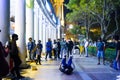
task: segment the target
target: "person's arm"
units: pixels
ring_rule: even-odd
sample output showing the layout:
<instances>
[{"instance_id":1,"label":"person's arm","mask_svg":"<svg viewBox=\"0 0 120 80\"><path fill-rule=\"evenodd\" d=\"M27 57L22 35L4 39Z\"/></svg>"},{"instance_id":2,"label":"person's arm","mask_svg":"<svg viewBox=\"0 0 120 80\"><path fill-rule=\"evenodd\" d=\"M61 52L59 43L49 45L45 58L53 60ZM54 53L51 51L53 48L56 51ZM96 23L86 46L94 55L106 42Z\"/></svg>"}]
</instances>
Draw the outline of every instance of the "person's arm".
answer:
<instances>
[{"instance_id":1,"label":"person's arm","mask_svg":"<svg viewBox=\"0 0 120 80\"><path fill-rule=\"evenodd\" d=\"M118 61L118 59L120 56L120 50L118 50L117 53L116 61Z\"/></svg>"}]
</instances>

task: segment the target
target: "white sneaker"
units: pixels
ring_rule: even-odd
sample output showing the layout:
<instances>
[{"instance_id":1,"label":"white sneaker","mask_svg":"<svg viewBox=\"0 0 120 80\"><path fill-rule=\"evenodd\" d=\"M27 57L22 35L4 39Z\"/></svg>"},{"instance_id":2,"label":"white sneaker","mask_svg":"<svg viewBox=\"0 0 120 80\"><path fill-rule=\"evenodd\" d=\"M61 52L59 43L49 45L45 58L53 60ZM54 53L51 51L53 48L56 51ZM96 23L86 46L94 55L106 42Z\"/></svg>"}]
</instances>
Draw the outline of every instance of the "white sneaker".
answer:
<instances>
[{"instance_id":1,"label":"white sneaker","mask_svg":"<svg viewBox=\"0 0 120 80\"><path fill-rule=\"evenodd\" d=\"M120 78L120 75L117 75L119 76L115 76L118 78Z\"/></svg>"}]
</instances>

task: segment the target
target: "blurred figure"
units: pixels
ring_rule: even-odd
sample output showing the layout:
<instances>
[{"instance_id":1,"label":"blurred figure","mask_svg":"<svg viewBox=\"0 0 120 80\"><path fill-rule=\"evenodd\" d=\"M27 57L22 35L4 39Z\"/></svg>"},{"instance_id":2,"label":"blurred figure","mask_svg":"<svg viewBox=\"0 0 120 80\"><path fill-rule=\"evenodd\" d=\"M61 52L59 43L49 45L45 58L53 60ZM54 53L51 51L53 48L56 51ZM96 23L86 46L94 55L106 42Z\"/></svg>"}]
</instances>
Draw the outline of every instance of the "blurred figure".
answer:
<instances>
[{"instance_id":1,"label":"blurred figure","mask_svg":"<svg viewBox=\"0 0 120 80\"><path fill-rule=\"evenodd\" d=\"M47 62L47 58L49 54L49 58L52 59L52 44L51 39L48 39L48 42L46 44L46 54L45 59Z\"/></svg>"},{"instance_id":2,"label":"blurred figure","mask_svg":"<svg viewBox=\"0 0 120 80\"><path fill-rule=\"evenodd\" d=\"M56 60L57 59L58 47L56 40L55 39L53 43L53 47L54 59Z\"/></svg>"},{"instance_id":3,"label":"blurred figure","mask_svg":"<svg viewBox=\"0 0 120 80\"><path fill-rule=\"evenodd\" d=\"M119 36L118 35L114 35L113 38L113 39L116 44L116 55L115 59L116 65L115 67L117 67L115 68L120 70L120 45ZM118 64L118 65L117 66L117 64Z\"/></svg>"},{"instance_id":4,"label":"blurred figure","mask_svg":"<svg viewBox=\"0 0 120 80\"><path fill-rule=\"evenodd\" d=\"M88 56L88 50L89 42L87 38L85 41L84 48L85 46L85 52L87 58Z\"/></svg>"},{"instance_id":5,"label":"blurred figure","mask_svg":"<svg viewBox=\"0 0 120 80\"><path fill-rule=\"evenodd\" d=\"M57 44L58 48L57 46L58 50L58 54L57 55L59 60L60 58L60 49L61 51L60 39L57 39Z\"/></svg>"},{"instance_id":6,"label":"blurred figure","mask_svg":"<svg viewBox=\"0 0 120 80\"><path fill-rule=\"evenodd\" d=\"M72 50L74 45L72 40L70 38L68 41L68 45L67 43L68 47L67 45L68 49L68 58L70 54L71 56L72 54Z\"/></svg>"},{"instance_id":7,"label":"blurred figure","mask_svg":"<svg viewBox=\"0 0 120 80\"><path fill-rule=\"evenodd\" d=\"M61 52L60 50L61 59L64 57L62 56L66 54L66 49L67 45L66 47L66 42L63 37L61 41L60 40Z\"/></svg>"},{"instance_id":8,"label":"blurred figure","mask_svg":"<svg viewBox=\"0 0 120 80\"><path fill-rule=\"evenodd\" d=\"M39 40L37 44L37 56L36 65L39 61L40 66L41 64L41 56L43 45L41 44L41 40Z\"/></svg>"},{"instance_id":9,"label":"blurred figure","mask_svg":"<svg viewBox=\"0 0 120 80\"><path fill-rule=\"evenodd\" d=\"M96 46L97 46L97 53L98 61L98 65L100 65L100 59L102 56L103 60L103 64L105 65L104 58L104 47L105 47L104 43L101 38L99 38Z\"/></svg>"},{"instance_id":10,"label":"blurred figure","mask_svg":"<svg viewBox=\"0 0 120 80\"><path fill-rule=\"evenodd\" d=\"M29 55L29 59L30 61L33 60L33 56L32 51L34 48L34 43L32 42L32 38L30 36L29 41L27 45Z\"/></svg>"},{"instance_id":11,"label":"blurred figure","mask_svg":"<svg viewBox=\"0 0 120 80\"><path fill-rule=\"evenodd\" d=\"M36 50L37 44L36 46L36 41L34 39L33 44L33 51L32 55L33 53L32 59L35 60L36 56Z\"/></svg>"},{"instance_id":12,"label":"blurred figure","mask_svg":"<svg viewBox=\"0 0 120 80\"><path fill-rule=\"evenodd\" d=\"M21 63L21 62L18 52L19 54L19 52L16 42L18 39L18 35L17 34L13 34L12 37L11 45L11 49L10 53L12 60L13 58L14 65L13 70L12 68L11 73L19 79L21 78L25 78L24 77L20 75L20 73L19 69L21 69L19 67Z\"/></svg>"}]
</instances>

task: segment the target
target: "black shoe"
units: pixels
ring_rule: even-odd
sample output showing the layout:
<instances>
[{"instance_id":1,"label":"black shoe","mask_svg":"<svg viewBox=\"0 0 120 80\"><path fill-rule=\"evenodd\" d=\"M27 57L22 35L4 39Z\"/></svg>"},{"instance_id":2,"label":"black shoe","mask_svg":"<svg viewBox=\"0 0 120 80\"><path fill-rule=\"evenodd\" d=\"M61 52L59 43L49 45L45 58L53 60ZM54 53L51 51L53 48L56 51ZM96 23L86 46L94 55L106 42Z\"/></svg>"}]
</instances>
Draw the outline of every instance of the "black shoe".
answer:
<instances>
[{"instance_id":1,"label":"black shoe","mask_svg":"<svg viewBox=\"0 0 120 80\"><path fill-rule=\"evenodd\" d=\"M97 65L100 65L100 63L97 63Z\"/></svg>"},{"instance_id":2,"label":"black shoe","mask_svg":"<svg viewBox=\"0 0 120 80\"><path fill-rule=\"evenodd\" d=\"M40 62L39 65L42 65Z\"/></svg>"}]
</instances>

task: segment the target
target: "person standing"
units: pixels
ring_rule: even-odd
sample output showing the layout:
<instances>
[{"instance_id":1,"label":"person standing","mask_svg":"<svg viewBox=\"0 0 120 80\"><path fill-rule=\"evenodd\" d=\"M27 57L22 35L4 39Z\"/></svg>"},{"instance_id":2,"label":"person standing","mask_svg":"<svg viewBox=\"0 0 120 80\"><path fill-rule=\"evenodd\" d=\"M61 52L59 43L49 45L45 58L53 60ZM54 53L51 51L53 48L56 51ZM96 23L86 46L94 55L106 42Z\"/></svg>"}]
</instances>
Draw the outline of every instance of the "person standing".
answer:
<instances>
[{"instance_id":1,"label":"person standing","mask_svg":"<svg viewBox=\"0 0 120 80\"><path fill-rule=\"evenodd\" d=\"M85 41L85 46L84 44L85 50L86 57L88 57L88 50L89 42L87 38Z\"/></svg>"},{"instance_id":2,"label":"person standing","mask_svg":"<svg viewBox=\"0 0 120 80\"><path fill-rule=\"evenodd\" d=\"M41 64L41 56L43 45L41 44L41 40L39 40L37 46L37 56L36 65L39 61L40 66Z\"/></svg>"},{"instance_id":3,"label":"person standing","mask_svg":"<svg viewBox=\"0 0 120 80\"><path fill-rule=\"evenodd\" d=\"M67 54L68 58L70 54L71 56L72 54L72 50L74 45L72 40L70 38L67 45L68 49L68 54L67 52L68 56Z\"/></svg>"},{"instance_id":4,"label":"person standing","mask_svg":"<svg viewBox=\"0 0 120 80\"><path fill-rule=\"evenodd\" d=\"M104 47L105 47L103 42L101 38L99 38L96 46L97 46L97 51L98 63L96 64L100 65L100 59L102 56L103 60L103 64L105 65L104 60Z\"/></svg>"},{"instance_id":5,"label":"person standing","mask_svg":"<svg viewBox=\"0 0 120 80\"><path fill-rule=\"evenodd\" d=\"M54 40L53 44L53 48L54 58L56 61L57 59L58 47L56 40Z\"/></svg>"},{"instance_id":6,"label":"person standing","mask_svg":"<svg viewBox=\"0 0 120 80\"><path fill-rule=\"evenodd\" d=\"M57 44L58 48L57 46L58 52L58 56L57 54L59 60L60 58L60 49L61 51L60 39L57 39Z\"/></svg>"},{"instance_id":7,"label":"person standing","mask_svg":"<svg viewBox=\"0 0 120 80\"><path fill-rule=\"evenodd\" d=\"M118 35L114 35L113 38L114 42L115 40L116 46L116 54L115 61L116 61L118 65L115 67L118 69L120 69L120 45L119 36Z\"/></svg>"},{"instance_id":8,"label":"person standing","mask_svg":"<svg viewBox=\"0 0 120 80\"><path fill-rule=\"evenodd\" d=\"M20 75L20 71L19 70L20 68L19 67L21 63L21 62L18 52L19 54L19 52L16 42L18 39L18 35L17 34L13 34L12 37L11 45L10 54L11 58L13 59L14 65L13 70L12 68L11 73L12 73L14 77L15 75L18 79L23 78L24 78L24 77Z\"/></svg>"},{"instance_id":9,"label":"person standing","mask_svg":"<svg viewBox=\"0 0 120 80\"><path fill-rule=\"evenodd\" d=\"M47 62L47 56L49 55L50 60L52 57L52 44L51 39L48 39L48 42L46 44L46 54L45 59Z\"/></svg>"},{"instance_id":10,"label":"person standing","mask_svg":"<svg viewBox=\"0 0 120 80\"><path fill-rule=\"evenodd\" d=\"M33 60L33 56L32 51L34 47L34 43L32 42L32 38L30 36L29 40L28 44L27 44L29 56L29 59L30 61Z\"/></svg>"},{"instance_id":11,"label":"person standing","mask_svg":"<svg viewBox=\"0 0 120 80\"><path fill-rule=\"evenodd\" d=\"M63 37L61 41L60 40L61 52L60 50L61 60L63 57L63 55L65 55L67 50L65 49L67 49L66 42Z\"/></svg>"},{"instance_id":12,"label":"person standing","mask_svg":"<svg viewBox=\"0 0 120 80\"><path fill-rule=\"evenodd\" d=\"M33 44L33 51L32 55L33 53L32 59L35 60L36 56L36 49L37 45L36 47L36 41L34 39Z\"/></svg>"}]
</instances>

